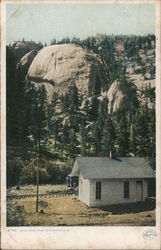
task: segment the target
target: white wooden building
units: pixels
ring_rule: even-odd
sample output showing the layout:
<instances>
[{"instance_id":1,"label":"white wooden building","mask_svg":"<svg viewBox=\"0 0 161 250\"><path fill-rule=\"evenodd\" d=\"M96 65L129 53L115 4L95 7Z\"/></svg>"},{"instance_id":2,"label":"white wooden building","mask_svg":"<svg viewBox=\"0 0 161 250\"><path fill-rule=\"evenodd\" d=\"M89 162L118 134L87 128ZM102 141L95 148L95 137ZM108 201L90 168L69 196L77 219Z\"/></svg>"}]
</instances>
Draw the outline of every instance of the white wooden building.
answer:
<instances>
[{"instance_id":1,"label":"white wooden building","mask_svg":"<svg viewBox=\"0 0 161 250\"><path fill-rule=\"evenodd\" d=\"M146 161L142 158L132 157L134 158L122 157L116 159L105 157L78 157L75 161L70 177L78 176L78 199L86 204L91 207L98 206L102 206L112 204L130 203L134 202L143 201L148 197L147 189L148 183L148 179L155 177L155 174Z\"/></svg>"}]
</instances>

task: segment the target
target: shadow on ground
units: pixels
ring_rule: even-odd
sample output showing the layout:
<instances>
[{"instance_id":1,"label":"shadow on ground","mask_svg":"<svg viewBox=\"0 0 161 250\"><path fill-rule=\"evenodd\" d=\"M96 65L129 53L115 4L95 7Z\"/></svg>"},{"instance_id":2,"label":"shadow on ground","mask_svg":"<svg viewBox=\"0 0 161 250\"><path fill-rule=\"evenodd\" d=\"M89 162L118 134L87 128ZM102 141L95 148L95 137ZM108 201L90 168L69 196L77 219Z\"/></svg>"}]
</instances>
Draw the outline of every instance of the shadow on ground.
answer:
<instances>
[{"instance_id":1,"label":"shadow on ground","mask_svg":"<svg viewBox=\"0 0 161 250\"><path fill-rule=\"evenodd\" d=\"M156 208L156 204L155 200L146 200L148 201L132 203L128 204L123 204L111 205L99 207L97 208L103 211L107 211L112 213L113 214L121 214L136 213L148 211L154 210Z\"/></svg>"}]
</instances>

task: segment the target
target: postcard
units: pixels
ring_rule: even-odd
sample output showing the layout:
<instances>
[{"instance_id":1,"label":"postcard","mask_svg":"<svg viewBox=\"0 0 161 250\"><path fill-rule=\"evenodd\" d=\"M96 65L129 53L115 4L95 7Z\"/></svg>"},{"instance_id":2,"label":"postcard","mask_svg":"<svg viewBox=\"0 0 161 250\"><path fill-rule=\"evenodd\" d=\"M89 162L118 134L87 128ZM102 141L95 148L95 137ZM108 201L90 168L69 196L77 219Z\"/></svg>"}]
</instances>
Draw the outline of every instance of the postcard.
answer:
<instances>
[{"instance_id":1,"label":"postcard","mask_svg":"<svg viewBox=\"0 0 161 250\"><path fill-rule=\"evenodd\" d=\"M124 0L118 1L82 1L48 1L2 0L1 5L1 249L160 249L160 219L161 115L161 96L160 53L161 31L160 18L161 2L156 0L150 1L128 1Z\"/></svg>"}]
</instances>

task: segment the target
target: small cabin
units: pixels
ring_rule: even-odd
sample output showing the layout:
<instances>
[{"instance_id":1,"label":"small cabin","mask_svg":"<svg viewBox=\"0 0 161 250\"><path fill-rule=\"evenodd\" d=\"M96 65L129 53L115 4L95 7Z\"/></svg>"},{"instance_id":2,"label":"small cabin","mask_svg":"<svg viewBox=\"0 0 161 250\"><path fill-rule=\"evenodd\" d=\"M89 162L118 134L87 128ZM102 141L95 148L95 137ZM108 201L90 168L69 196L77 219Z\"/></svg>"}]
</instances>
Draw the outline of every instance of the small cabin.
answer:
<instances>
[{"instance_id":1,"label":"small cabin","mask_svg":"<svg viewBox=\"0 0 161 250\"><path fill-rule=\"evenodd\" d=\"M155 178L155 174L148 164L144 158L134 157L122 157L118 158L98 157L79 157L75 160L72 171L70 174L70 178L77 178L78 182L77 193L77 198L86 204L90 207L103 206L112 204L131 203L135 202L144 201L148 196L148 181Z\"/></svg>"}]
</instances>

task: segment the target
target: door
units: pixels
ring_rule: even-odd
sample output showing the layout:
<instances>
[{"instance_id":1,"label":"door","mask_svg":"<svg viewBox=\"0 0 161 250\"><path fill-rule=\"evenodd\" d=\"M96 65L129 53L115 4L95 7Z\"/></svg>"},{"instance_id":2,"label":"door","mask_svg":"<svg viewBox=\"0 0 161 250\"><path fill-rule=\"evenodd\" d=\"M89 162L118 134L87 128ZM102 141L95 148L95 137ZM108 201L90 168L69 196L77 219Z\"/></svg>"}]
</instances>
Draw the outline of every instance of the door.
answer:
<instances>
[{"instance_id":1,"label":"door","mask_svg":"<svg viewBox=\"0 0 161 250\"><path fill-rule=\"evenodd\" d=\"M136 200L139 201L143 201L143 182L141 181L137 181L136 184Z\"/></svg>"}]
</instances>

